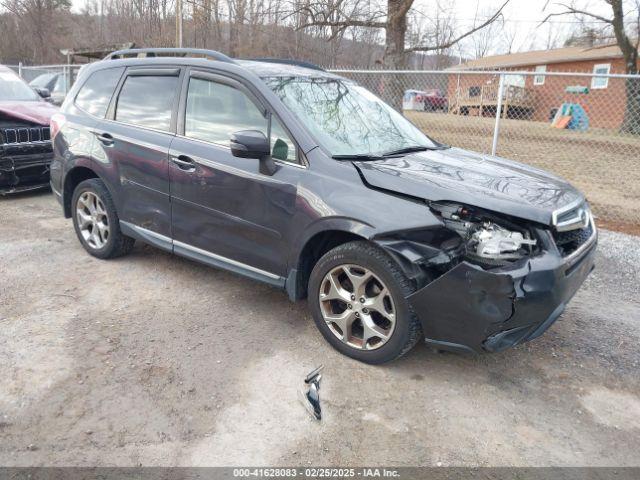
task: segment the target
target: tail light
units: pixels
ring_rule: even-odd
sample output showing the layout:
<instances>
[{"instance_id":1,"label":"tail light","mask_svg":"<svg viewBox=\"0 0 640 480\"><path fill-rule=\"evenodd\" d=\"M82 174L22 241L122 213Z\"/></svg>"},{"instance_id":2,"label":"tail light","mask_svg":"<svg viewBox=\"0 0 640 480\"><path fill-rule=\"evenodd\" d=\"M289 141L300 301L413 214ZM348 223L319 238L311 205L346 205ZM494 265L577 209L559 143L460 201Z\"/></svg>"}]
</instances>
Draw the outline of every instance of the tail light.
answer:
<instances>
[{"instance_id":1,"label":"tail light","mask_svg":"<svg viewBox=\"0 0 640 480\"><path fill-rule=\"evenodd\" d=\"M51 117L50 122L50 130L51 140L53 141L62 128L66 122L66 117L61 113L56 113Z\"/></svg>"}]
</instances>

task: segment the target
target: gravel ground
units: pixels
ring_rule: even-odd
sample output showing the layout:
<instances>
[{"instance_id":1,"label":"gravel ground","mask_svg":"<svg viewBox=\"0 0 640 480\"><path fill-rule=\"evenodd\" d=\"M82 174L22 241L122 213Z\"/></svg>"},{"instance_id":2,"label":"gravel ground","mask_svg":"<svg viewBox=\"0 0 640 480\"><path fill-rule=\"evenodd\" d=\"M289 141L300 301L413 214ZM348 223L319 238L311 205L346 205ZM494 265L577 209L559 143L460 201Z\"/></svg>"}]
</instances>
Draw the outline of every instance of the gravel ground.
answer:
<instances>
[{"instance_id":1,"label":"gravel ground","mask_svg":"<svg viewBox=\"0 0 640 480\"><path fill-rule=\"evenodd\" d=\"M640 301L640 240L636 237L602 231L597 268L560 319L543 337L505 353L476 356L437 354L421 344L401 360L378 368L358 363L334 352L315 329L304 303L291 304L284 293L267 286L140 245L126 258L105 262L86 255L52 196L42 193L0 199L0 465L76 465L430 465L533 466L546 465L639 466L640 424ZM313 422L296 398L304 374L322 362L326 367L321 393L326 416L321 423Z\"/></svg>"}]
</instances>

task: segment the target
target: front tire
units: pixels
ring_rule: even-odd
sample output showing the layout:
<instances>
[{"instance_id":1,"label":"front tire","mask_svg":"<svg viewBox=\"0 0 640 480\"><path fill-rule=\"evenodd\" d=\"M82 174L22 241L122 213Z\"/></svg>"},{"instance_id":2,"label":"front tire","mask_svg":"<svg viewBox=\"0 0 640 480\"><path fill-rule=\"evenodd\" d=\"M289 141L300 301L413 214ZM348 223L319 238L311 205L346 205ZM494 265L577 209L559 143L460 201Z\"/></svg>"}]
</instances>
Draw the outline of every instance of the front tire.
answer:
<instances>
[{"instance_id":1,"label":"front tire","mask_svg":"<svg viewBox=\"0 0 640 480\"><path fill-rule=\"evenodd\" d=\"M82 245L89 254L101 259L113 258L127 254L132 250L135 240L123 234L120 229L119 220L113 200L105 184L99 179L93 178L79 183L75 189L72 198L72 215L75 231Z\"/></svg>"},{"instance_id":2,"label":"front tire","mask_svg":"<svg viewBox=\"0 0 640 480\"><path fill-rule=\"evenodd\" d=\"M395 359L407 353L422 337L420 322L405 298L415 291L415 287L389 255L378 247L365 241L355 241L338 246L324 255L315 266L309 279L308 301L315 323L325 338L335 349L348 356L369 364L381 364Z\"/></svg>"}]
</instances>

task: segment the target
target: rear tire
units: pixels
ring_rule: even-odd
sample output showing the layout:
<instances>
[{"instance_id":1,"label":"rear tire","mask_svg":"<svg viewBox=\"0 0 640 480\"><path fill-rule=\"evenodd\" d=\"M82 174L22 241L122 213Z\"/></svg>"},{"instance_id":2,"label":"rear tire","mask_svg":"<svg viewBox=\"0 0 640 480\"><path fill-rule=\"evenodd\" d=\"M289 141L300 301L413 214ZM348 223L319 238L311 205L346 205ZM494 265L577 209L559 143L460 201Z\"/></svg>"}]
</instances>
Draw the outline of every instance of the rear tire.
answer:
<instances>
[{"instance_id":1,"label":"rear tire","mask_svg":"<svg viewBox=\"0 0 640 480\"><path fill-rule=\"evenodd\" d=\"M136 241L132 238L124 235L120 230L119 219L113 200L106 186L100 179L92 178L79 183L74 190L71 204L74 227L79 240L87 252L93 256L102 259L114 258L130 253Z\"/></svg>"},{"instance_id":2,"label":"rear tire","mask_svg":"<svg viewBox=\"0 0 640 480\"><path fill-rule=\"evenodd\" d=\"M369 364L379 364L391 361L406 353L423 337L420 322L405 298L416 290L412 283L401 270L396 262L382 249L366 241L355 241L338 246L327 253L317 262L310 276L308 295L309 306L316 325L327 341L337 350L350 357Z\"/></svg>"}]
</instances>

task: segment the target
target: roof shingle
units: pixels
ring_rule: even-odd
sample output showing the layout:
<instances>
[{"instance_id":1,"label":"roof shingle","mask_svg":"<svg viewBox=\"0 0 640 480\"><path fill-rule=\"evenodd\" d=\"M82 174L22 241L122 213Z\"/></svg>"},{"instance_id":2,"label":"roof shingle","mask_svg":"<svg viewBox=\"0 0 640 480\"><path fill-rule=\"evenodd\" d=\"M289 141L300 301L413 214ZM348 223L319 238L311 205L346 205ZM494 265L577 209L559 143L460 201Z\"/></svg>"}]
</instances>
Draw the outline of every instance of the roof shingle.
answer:
<instances>
[{"instance_id":1,"label":"roof shingle","mask_svg":"<svg viewBox=\"0 0 640 480\"><path fill-rule=\"evenodd\" d=\"M617 45L606 45L604 46L585 47L580 46L561 48L557 49L522 52L486 57L470 61L458 66L451 67L450 70L483 70L541 65L579 61L583 61L618 58L622 58L622 53Z\"/></svg>"}]
</instances>

